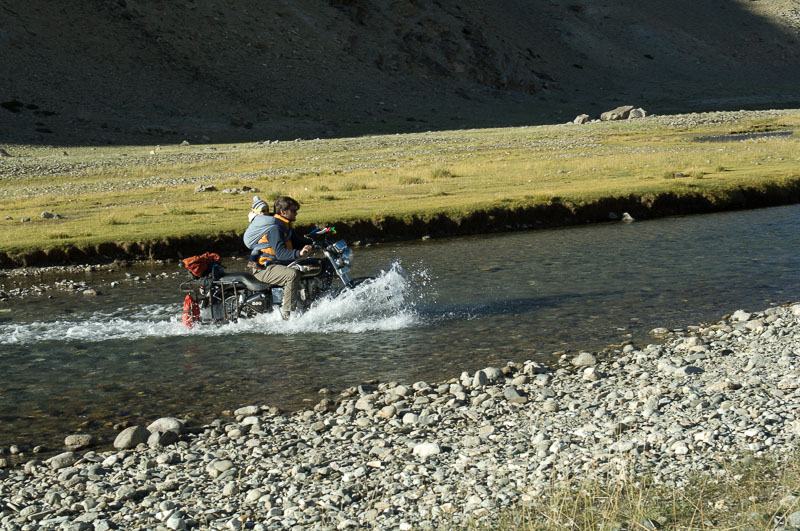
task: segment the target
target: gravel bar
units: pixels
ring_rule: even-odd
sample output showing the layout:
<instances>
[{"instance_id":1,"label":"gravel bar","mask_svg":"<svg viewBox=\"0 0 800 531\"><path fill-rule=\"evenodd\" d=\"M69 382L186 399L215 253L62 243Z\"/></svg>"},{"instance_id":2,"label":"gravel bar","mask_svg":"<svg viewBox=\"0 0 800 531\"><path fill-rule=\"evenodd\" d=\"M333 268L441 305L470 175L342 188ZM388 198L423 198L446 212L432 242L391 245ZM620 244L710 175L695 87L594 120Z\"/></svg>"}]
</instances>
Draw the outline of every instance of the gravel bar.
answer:
<instances>
[{"instance_id":1,"label":"gravel bar","mask_svg":"<svg viewBox=\"0 0 800 531\"><path fill-rule=\"evenodd\" d=\"M458 528L473 522L492 523L504 509L535 502L553 482L649 473L656 483L679 488L697 472L719 477L727 473L722 460L745 456L767 456L780 460L792 457L800 437L800 303L751 312L739 310L717 323L675 331L656 329L652 333L663 336L662 343L561 356L550 366L532 361L463 374L443 383L379 383L349 388L338 395L324 394L315 408L285 416L270 406L248 405L226 413L209 425L194 428L175 418L156 419L148 426L130 426L118 434L114 451L92 451L90 434L74 434L64 439L68 452L13 467L0 455L0 528L13 530L44 529L94 530L115 529L403 529Z\"/></svg>"}]
</instances>

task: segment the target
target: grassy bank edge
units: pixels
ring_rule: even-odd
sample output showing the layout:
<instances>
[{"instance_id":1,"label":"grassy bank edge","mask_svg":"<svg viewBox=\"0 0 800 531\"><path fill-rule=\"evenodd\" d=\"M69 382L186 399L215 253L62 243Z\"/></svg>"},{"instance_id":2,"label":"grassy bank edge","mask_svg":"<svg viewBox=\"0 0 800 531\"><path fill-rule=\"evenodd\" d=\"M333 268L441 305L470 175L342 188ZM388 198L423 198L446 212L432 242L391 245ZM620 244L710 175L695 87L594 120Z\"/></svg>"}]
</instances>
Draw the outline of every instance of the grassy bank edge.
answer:
<instances>
[{"instance_id":1,"label":"grassy bank edge","mask_svg":"<svg viewBox=\"0 0 800 531\"><path fill-rule=\"evenodd\" d=\"M567 200L555 200L541 205L491 208L460 214L433 212L425 216L389 217L378 219L358 219L335 222L338 235L350 241L388 242L412 240L427 236L436 238L571 226L612 221L612 214L619 216L625 212L639 220L678 215L698 214L776 206L800 203L800 178L787 178L752 186L723 190L712 196L707 193L672 192L643 196L608 197L589 202L573 203ZM232 255L245 255L246 250L241 240L241 233L224 232L213 234L197 234L146 241L122 241L61 247L0 253L0 268L37 267L73 264L108 263L117 260L167 260L176 258L179 252L185 256L210 251ZM313 226L300 224L296 227L300 233L308 232Z\"/></svg>"}]
</instances>

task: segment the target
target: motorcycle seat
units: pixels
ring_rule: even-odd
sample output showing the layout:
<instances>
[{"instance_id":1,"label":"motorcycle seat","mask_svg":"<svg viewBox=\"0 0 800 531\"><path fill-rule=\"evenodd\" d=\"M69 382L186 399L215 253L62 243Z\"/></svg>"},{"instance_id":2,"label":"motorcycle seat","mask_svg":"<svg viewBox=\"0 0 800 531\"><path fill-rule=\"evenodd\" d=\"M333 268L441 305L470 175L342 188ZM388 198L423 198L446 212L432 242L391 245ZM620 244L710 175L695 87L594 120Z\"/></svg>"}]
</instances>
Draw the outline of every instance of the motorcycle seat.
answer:
<instances>
[{"instance_id":1,"label":"motorcycle seat","mask_svg":"<svg viewBox=\"0 0 800 531\"><path fill-rule=\"evenodd\" d=\"M240 273L226 273L218 280L225 282L238 282L244 285L248 290L257 292L269 290L277 286L259 281L253 274L246 272L242 272Z\"/></svg>"}]
</instances>

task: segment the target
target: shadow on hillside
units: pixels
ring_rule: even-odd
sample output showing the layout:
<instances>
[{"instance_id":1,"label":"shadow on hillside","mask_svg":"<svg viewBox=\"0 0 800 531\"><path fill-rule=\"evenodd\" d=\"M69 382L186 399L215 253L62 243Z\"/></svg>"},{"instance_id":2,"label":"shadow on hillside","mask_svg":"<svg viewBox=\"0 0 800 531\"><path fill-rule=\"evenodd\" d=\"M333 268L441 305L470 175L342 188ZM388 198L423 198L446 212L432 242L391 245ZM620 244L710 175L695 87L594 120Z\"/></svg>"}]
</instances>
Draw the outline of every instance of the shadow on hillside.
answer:
<instances>
[{"instance_id":1,"label":"shadow on hillside","mask_svg":"<svg viewBox=\"0 0 800 531\"><path fill-rule=\"evenodd\" d=\"M362 5L357 14L349 1L318 6L300 0L287 10L253 0L206 15L201 8L164 10L146 3L132 7L124 1L98 5L85 0L54 8L47 0L10 0L0 7L0 44L6 43L0 80L0 125L5 144L71 145L213 143L322 138L567 122L583 112L594 116L624 103L639 106L653 113L782 107L800 107L800 95L790 87L800 86L796 31L746 10L744 4L726 0L703 3L681 0L657 6L629 1L602 7L589 4L510 0L487 4L469 0L460 9L464 14L454 18L443 6L415 6L402 17L383 4ZM326 28L322 36L348 45L314 51L315 25ZM534 70L540 84L522 89L513 81ZM479 61L474 74L465 60ZM277 37L267 43L263 39L272 29ZM282 38L287 27L297 35ZM69 33L53 29L70 26Z\"/></svg>"}]
</instances>

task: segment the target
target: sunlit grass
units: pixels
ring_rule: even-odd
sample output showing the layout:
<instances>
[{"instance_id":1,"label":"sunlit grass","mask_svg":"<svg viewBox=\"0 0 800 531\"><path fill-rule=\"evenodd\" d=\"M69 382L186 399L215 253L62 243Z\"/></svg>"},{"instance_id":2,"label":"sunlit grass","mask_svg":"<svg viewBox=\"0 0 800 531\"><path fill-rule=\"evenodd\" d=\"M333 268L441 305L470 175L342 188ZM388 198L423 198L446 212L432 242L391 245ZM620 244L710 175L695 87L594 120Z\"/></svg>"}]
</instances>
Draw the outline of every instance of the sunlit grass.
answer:
<instances>
[{"instance_id":1,"label":"sunlit grass","mask_svg":"<svg viewBox=\"0 0 800 531\"><path fill-rule=\"evenodd\" d=\"M646 120L623 122L457 131L326 140L205 146L41 147L2 145L13 157L0 160L0 205L5 229L0 234L0 252L45 248L67 243L129 242L193 234L204 235L244 230L253 194L271 202L279 195L290 195L302 202L301 224L419 216L426 220L440 213L458 216L496 207L515 208L546 204L555 200L578 204L605 198L672 194L702 196L714 202L743 187L753 188L800 178L799 135L724 142L694 142L696 136L730 134L733 126L712 124L692 129L670 127ZM735 124L735 131L764 131L798 127L800 112L787 112L779 116ZM41 219L43 210L59 214L61 220ZM195 192L197 185L213 185L217 191ZM222 193L248 187L258 192Z\"/></svg>"}]
</instances>

